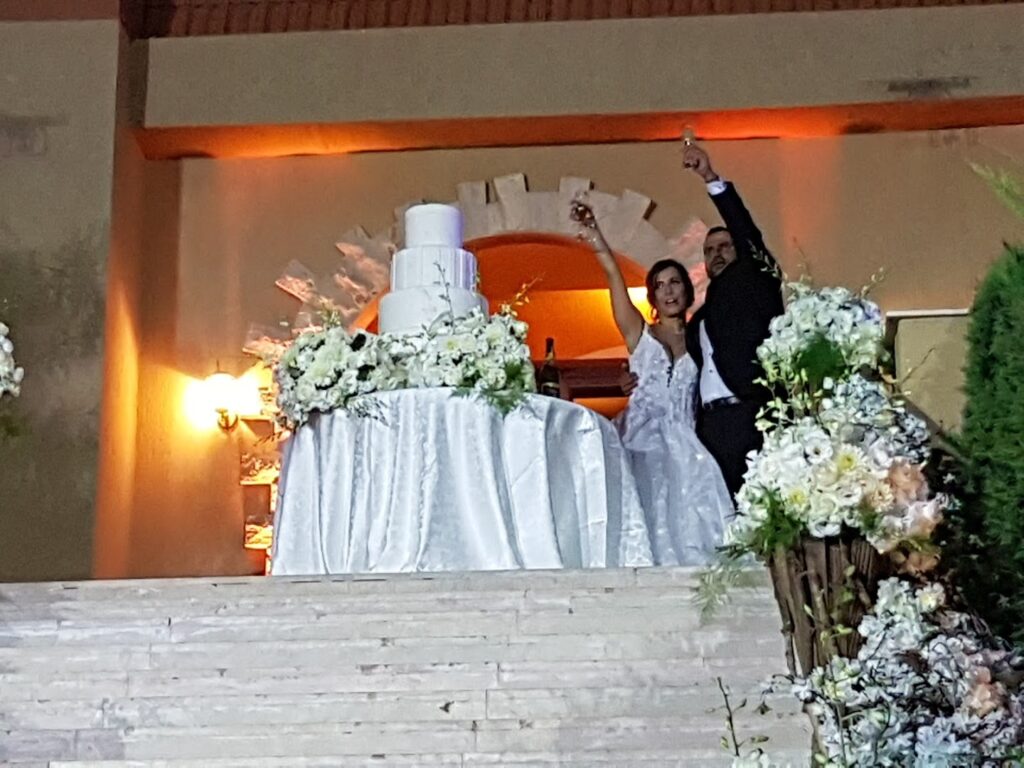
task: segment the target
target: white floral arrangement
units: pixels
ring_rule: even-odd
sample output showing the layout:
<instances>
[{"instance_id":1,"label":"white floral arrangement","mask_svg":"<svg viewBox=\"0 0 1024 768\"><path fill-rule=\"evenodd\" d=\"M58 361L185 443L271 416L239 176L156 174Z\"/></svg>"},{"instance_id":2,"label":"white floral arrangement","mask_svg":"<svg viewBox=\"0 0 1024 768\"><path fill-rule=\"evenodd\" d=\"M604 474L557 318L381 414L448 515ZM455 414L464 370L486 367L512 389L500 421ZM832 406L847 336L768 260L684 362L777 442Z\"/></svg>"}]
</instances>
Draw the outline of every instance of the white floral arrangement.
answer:
<instances>
[{"instance_id":1,"label":"white floral arrangement","mask_svg":"<svg viewBox=\"0 0 1024 768\"><path fill-rule=\"evenodd\" d=\"M779 675L766 686L766 693L790 692L803 702L816 723L821 750L813 764L828 768L922 768L1007 768L1024 766L1024 656L993 638L973 616L950 607L946 590L939 582L918 584L892 577L880 583L874 609L862 619L857 631L866 640L854 660L837 656L805 677ZM733 759L732 768L775 768L780 765L758 747Z\"/></svg>"},{"instance_id":2,"label":"white floral arrangement","mask_svg":"<svg viewBox=\"0 0 1024 768\"><path fill-rule=\"evenodd\" d=\"M876 304L843 288L813 289L803 282L790 285L791 297L784 314L772 320L769 336L757 351L765 372L763 382L775 395L759 418L758 427L765 434L763 448L749 456L744 485L737 496L737 515L726 532L726 543L733 554L752 552L766 558L777 546L790 546L803 534L818 538L837 536L846 528L860 533L882 553L904 548L908 571L935 565L928 541L950 500L942 495L931 497L922 470L930 446L926 423L912 413L881 374L883 326L881 314Z\"/></svg>"},{"instance_id":3,"label":"white floral arrangement","mask_svg":"<svg viewBox=\"0 0 1024 768\"><path fill-rule=\"evenodd\" d=\"M816 290L803 281L788 284L789 299L784 313L771 321L769 337L759 347L757 353L768 383L785 387L793 398L806 390L819 388L826 379L839 379L864 367L875 367L880 359L884 330L881 313L878 306L861 294L855 294L845 288L833 287Z\"/></svg>"},{"instance_id":4,"label":"white floral arrangement","mask_svg":"<svg viewBox=\"0 0 1024 768\"><path fill-rule=\"evenodd\" d=\"M297 336L275 363L275 379L278 389L277 401L281 419L291 428L304 424L312 413L359 407L361 395L406 388L449 387L461 394L479 396L505 412L514 408L535 388L533 367L525 340L528 326L508 311L491 316L477 310L455 318L448 313L416 333L374 335L361 330L351 334L339 325L308 331Z\"/></svg>"},{"instance_id":5,"label":"white floral arrangement","mask_svg":"<svg viewBox=\"0 0 1024 768\"><path fill-rule=\"evenodd\" d=\"M17 397L20 393L20 386L24 376L24 370L16 364L14 356L14 345L9 337L10 329L6 324L0 322L0 398L5 396Z\"/></svg>"},{"instance_id":6,"label":"white floral arrangement","mask_svg":"<svg viewBox=\"0 0 1024 768\"><path fill-rule=\"evenodd\" d=\"M932 534L957 499L931 493L924 472L930 447L926 424L911 412L882 371L882 321L876 305L844 289L813 290L803 284L795 286L786 313L772 323L770 336L758 351L773 398L758 419L765 444L748 457L748 469L738 497L738 514L727 530L727 552L734 558L751 552L779 567L778 548L792 553L801 537L831 538L854 532L914 580L891 578L877 583L873 608L849 626L820 624L828 661L799 677L790 658L790 674L781 679L803 703L817 726L815 764L828 767L1024 766L1024 658L1013 654L970 615L950 607L943 584L925 581L939 561ZM830 588L848 595L836 598L834 623L847 602L861 604L872 596L855 590L853 565ZM737 748L733 768L771 768L776 765L761 748L741 757ZM837 641L845 637L862 638L849 653L840 653ZM817 627L823 617L813 606L803 605ZM802 602L825 600L821 586ZM786 600L802 593L803 587L786 592Z\"/></svg>"},{"instance_id":7,"label":"white floral arrangement","mask_svg":"<svg viewBox=\"0 0 1024 768\"><path fill-rule=\"evenodd\" d=\"M795 418L766 433L763 447L749 458L745 481L737 498L738 515L727 530L726 544L767 555L786 531L821 538L839 535L844 527L859 531L882 553L904 545L914 552L917 564L924 565L929 538L950 501L943 495L930 496L922 469L928 447L928 429L922 420L907 411L901 401L887 394L884 385L855 374L841 383L826 380L816 413Z\"/></svg>"},{"instance_id":8,"label":"white floral arrangement","mask_svg":"<svg viewBox=\"0 0 1024 768\"><path fill-rule=\"evenodd\" d=\"M1020 766L1024 760L1024 693L1020 690L1024 671L1024 658L1001 646L969 615L950 608L944 587L936 582L916 587L903 579L891 578L880 583L874 610L863 618L858 630L865 642L854 660L837 657L805 678L787 679L793 693L806 704L819 721L826 766Z\"/></svg>"},{"instance_id":9,"label":"white floral arrangement","mask_svg":"<svg viewBox=\"0 0 1024 768\"><path fill-rule=\"evenodd\" d=\"M827 379L823 382L821 397L817 405L816 419L825 429L838 440L863 446L869 452L881 451L892 458L899 457L914 463L924 462L928 458L930 434L924 420L908 411L904 401L893 394L882 381L868 379L856 372L847 379L838 381Z\"/></svg>"}]
</instances>

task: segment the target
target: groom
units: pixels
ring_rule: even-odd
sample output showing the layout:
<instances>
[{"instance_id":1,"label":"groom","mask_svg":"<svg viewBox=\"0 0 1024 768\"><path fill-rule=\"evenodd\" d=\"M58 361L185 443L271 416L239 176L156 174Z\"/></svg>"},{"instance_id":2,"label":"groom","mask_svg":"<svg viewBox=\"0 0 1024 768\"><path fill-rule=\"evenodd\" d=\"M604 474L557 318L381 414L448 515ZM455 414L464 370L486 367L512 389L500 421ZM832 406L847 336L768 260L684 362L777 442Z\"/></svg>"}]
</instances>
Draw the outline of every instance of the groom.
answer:
<instances>
[{"instance_id":1,"label":"groom","mask_svg":"<svg viewBox=\"0 0 1024 768\"><path fill-rule=\"evenodd\" d=\"M755 350L768 335L770 320L783 312L780 279L775 261L768 252L760 232L733 185L720 179L713 169L708 155L701 147L691 144L684 151L683 164L703 179L725 225L710 228L703 249L706 268L710 279L704 303L687 324L687 350L700 368L698 435L718 463L730 492L735 495L742 485L747 453L761 446L762 436L755 427L756 414L768 399L768 392L754 381L763 374Z\"/></svg>"}]
</instances>

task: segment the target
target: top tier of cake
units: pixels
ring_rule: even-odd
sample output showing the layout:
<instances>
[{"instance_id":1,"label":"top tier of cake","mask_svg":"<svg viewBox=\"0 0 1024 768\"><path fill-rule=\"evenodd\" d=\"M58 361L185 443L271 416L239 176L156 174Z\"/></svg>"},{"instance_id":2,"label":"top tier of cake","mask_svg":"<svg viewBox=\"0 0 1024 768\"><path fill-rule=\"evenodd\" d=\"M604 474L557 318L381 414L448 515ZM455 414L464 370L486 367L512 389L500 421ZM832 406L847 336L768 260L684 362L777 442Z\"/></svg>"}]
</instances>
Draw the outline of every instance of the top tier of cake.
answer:
<instances>
[{"instance_id":1,"label":"top tier of cake","mask_svg":"<svg viewBox=\"0 0 1024 768\"><path fill-rule=\"evenodd\" d=\"M459 249L463 243L463 221L461 211L456 207L440 204L424 204L411 207L405 212L405 245L406 249L424 246L437 246Z\"/></svg>"},{"instance_id":2,"label":"top tier of cake","mask_svg":"<svg viewBox=\"0 0 1024 768\"><path fill-rule=\"evenodd\" d=\"M487 302L476 290L477 266L474 255L462 248L462 215L457 207L435 204L412 206L405 214L406 245L393 258L391 269L391 292L381 298L379 308L379 329L381 333L407 333L422 329L444 315L462 316L474 310L487 313Z\"/></svg>"},{"instance_id":3,"label":"top tier of cake","mask_svg":"<svg viewBox=\"0 0 1024 768\"><path fill-rule=\"evenodd\" d=\"M462 213L457 207L438 204L424 204L407 209L405 217L406 247L394 255L391 271L391 291L398 291L429 286L440 286L450 289L475 290L477 271L476 258L462 247Z\"/></svg>"}]
</instances>

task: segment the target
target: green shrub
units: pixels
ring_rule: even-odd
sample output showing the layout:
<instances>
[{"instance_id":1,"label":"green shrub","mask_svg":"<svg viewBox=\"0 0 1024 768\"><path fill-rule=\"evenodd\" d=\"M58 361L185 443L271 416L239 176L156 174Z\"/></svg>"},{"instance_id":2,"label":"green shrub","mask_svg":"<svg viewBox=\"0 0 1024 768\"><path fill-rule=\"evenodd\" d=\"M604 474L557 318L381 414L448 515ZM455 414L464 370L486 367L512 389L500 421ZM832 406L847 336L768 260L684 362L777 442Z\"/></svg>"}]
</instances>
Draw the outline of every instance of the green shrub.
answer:
<instances>
[{"instance_id":1,"label":"green shrub","mask_svg":"<svg viewBox=\"0 0 1024 768\"><path fill-rule=\"evenodd\" d=\"M1008 246L1003 256L995 263L976 294L968 336L969 348L966 375L967 403L959 446L963 461L966 496L961 522L975 541L972 563L962 563L962 583L975 605L997 633L1024 642L1024 248Z\"/></svg>"}]
</instances>

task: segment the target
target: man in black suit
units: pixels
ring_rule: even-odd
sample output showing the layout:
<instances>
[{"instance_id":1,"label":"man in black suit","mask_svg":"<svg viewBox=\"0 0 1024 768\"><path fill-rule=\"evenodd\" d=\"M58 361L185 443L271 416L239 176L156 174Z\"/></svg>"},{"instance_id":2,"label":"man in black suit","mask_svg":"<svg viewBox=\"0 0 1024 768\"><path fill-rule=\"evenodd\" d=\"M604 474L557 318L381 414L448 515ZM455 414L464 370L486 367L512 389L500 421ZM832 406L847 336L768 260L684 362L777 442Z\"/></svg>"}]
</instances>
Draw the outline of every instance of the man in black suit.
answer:
<instances>
[{"instance_id":1,"label":"man in black suit","mask_svg":"<svg viewBox=\"0 0 1024 768\"><path fill-rule=\"evenodd\" d=\"M755 350L768 335L770 320L783 312L780 277L777 265L764 244L762 235L733 185L720 179L713 169L707 152L692 143L684 151L684 165L703 179L725 226L710 228L704 244L704 259L710 281L703 306L692 316L687 326L687 350L700 369L698 435L720 466L728 488L735 495L742 485L747 453L761 447L762 436L755 427L756 414L768 399L768 392L754 381L763 374Z\"/></svg>"}]
</instances>

